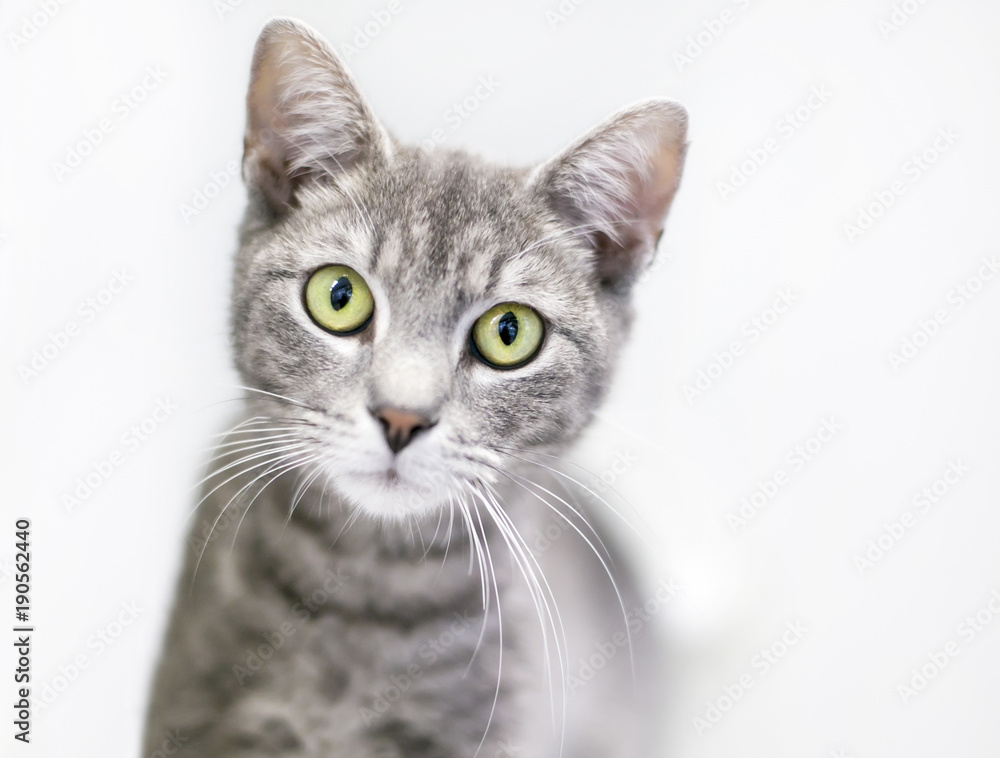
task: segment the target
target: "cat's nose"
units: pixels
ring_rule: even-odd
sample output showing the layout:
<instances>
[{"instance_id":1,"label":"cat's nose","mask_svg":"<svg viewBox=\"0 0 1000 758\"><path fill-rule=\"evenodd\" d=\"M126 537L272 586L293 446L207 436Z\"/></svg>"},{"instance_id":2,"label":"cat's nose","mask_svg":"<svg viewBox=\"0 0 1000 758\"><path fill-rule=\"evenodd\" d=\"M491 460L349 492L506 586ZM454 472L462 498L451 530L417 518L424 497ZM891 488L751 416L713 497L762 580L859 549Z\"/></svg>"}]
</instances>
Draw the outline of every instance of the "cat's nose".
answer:
<instances>
[{"instance_id":1,"label":"cat's nose","mask_svg":"<svg viewBox=\"0 0 1000 758\"><path fill-rule=\"evenodd\" d=\"M388 446L396 454L403 448L420 432L431 428L436 422L431 420L424 416L414 412L387 407L371 411L382 426Z\"/></svg>"}]
</instances>

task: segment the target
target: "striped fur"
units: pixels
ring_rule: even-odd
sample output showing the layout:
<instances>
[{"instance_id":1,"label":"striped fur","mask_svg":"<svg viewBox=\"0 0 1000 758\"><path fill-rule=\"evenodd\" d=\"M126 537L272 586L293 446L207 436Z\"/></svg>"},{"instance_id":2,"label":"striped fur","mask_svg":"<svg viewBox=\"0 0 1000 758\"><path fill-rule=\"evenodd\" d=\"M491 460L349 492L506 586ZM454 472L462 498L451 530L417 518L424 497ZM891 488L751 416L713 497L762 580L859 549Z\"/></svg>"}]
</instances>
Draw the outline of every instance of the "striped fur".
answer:
<instances>
[{"instance_id":1,"label":"striped fur","mask_svg":"<svg viewBox=\"0 0 1000 758\"><path fill-rule=\"evenodd\" d=\"M198 506L150 711L145 755L153 754L168 732L180 735L180 756L428 756L649 756L648 728L658 683L651 639L633 640L641 677L633 683L624 651L581 691L562 689L578 657L625 628L620 602L604 569L596 534L571 512L563 479L546 470L583 429L606 391L619 347L628 331L630 286L651 257L682 172L687 118L679 105L656 99L620 112L552 160L531 170L497 167L460 152L420 150L395 142L373 117L347 71L323 40L297 22L274 21L262 33L252 64L244 170L250 196L233 278L232 331L236 365L251 394L237 425L223 440ZM368 281L376 303L373 323L360 334L341 338L318 329L303 308L302 290L311 271L331 262L352 267ZM547 336L536 358L520 368L502 372L479 362L469 349L469 329L486 309L506 300L528 304L544 318ZM385 404L434 416L438 423L399 452L391 452L370 409ZM515 531L527 539L560 518L579 527L546 551L509 543ZM624 567L628 559L611 548L615 579L627 608L639 600ZM562 612L562 628L535 605L540 595ZM550 584L528 581L537 568Z\"/></svg>"}]
</instances>

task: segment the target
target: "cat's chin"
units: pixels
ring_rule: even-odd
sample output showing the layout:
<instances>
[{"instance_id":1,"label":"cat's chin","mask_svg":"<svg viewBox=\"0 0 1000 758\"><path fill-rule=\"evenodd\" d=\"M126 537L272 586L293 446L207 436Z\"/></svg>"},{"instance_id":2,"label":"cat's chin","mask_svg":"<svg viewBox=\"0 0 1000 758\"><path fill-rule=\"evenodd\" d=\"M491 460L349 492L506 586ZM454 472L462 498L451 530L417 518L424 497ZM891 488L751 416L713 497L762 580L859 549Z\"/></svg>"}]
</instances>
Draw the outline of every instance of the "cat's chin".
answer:
<instances>
[{"instance_id":1,"label":"cat's chin","mask_svg":"<svg viewBox=\"0 0 1000 758\"><path fill-rule=\"evenodd\" d=\"M424 515L446 505L448 499L446 489L442 487L431 487L425 483L417 484L402 476L395 469L382 472L342 473L330 481L342 496L361 511L378 520L401 522Z\"/></svg>"}]
</instances>

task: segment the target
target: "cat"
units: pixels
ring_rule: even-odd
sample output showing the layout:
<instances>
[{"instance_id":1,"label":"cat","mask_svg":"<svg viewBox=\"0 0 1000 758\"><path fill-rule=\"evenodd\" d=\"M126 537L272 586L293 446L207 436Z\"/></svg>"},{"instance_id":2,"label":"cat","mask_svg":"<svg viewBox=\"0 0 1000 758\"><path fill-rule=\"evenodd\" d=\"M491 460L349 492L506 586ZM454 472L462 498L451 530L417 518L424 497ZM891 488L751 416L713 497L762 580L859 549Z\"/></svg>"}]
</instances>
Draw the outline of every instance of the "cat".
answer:
<instances>
[{"instance_id":1,"label":"cat","mask_svg":"<svg viewBox=\"0 0 1000 758\"><path fill-rule=\"evenodd\" d=\"M602 400L629 326L633 285L651 261L680 180L686 150L687 112L662 98L639 102L616 114L553 158L531 169L493 166L463 152L412 147L396 142L378 122L336 53L313 31L297 21L278 19L264 27L253 54L242 170L249 197L235 262L231 317L235 362L248 394L240 422L223 437L198 505L150 705L143 755L347 757L650 756L663 685L653 636L635 631L624 612L643 601L627 568L627 556L587 512L605 507L604 498L558 464ZM556 534L542 544L531 535Z\"/></svg>"}]
</instances>

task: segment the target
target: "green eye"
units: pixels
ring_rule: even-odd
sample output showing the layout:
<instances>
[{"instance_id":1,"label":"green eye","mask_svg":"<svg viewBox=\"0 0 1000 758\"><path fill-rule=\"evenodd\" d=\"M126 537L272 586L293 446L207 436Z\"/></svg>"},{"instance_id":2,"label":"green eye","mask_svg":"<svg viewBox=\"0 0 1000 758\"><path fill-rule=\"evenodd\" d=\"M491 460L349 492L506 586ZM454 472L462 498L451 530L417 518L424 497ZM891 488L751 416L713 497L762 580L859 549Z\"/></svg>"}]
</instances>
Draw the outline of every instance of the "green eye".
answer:
<instances>
[{"instance_id":1,"label":"green eye","mask_svg":"<svg viewBox=\"0 0 1000 758\"><path fill-rule=\"evenodd\" d=\"M493 307L480 317L475 324L472 331L472 340L475 353L486 363L497 368L514 368L527 362L536 354L541 344L544 333L544 325L539 315L529 307L515 303L504 303Z\"/></svg>"},{"instance_id":2,"label":"green eye","mask_svg":"<svg viewBox=\"0 0 1000 758\"><path fill-rule=\"evenodd\" d=\"M328 331L339 334L350 334L361 330L368 324L374 309L373 297L363 278L353 269L338 265L328 265L314 272L306 284L305 295L306 306L310 315L317 324Z\"/></svg>"}]
</instances>

